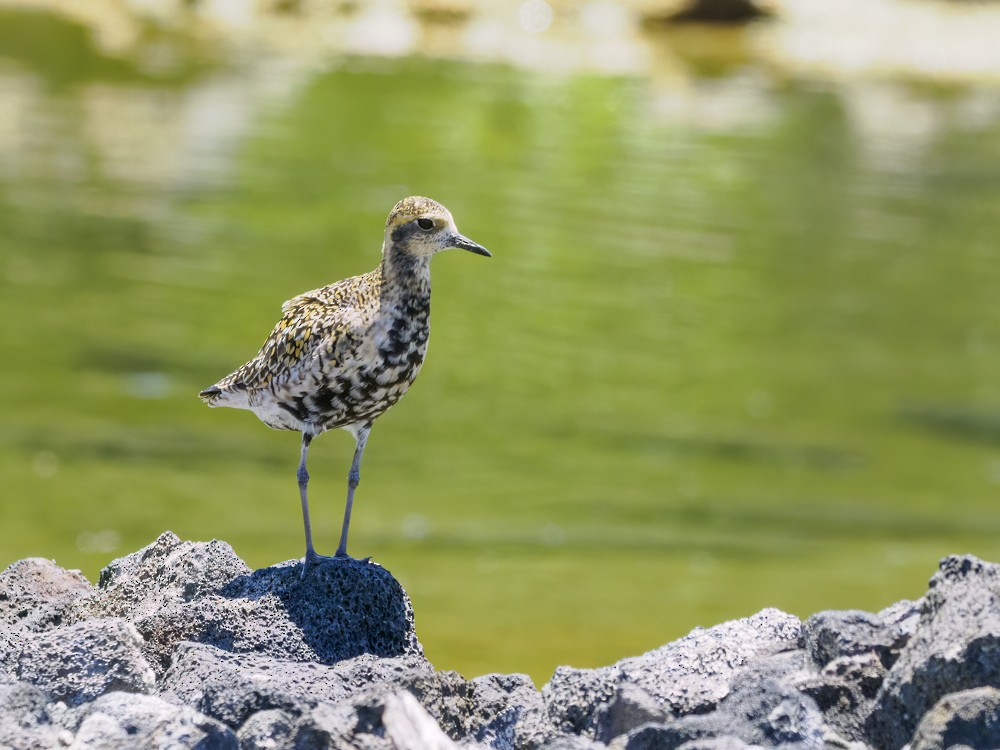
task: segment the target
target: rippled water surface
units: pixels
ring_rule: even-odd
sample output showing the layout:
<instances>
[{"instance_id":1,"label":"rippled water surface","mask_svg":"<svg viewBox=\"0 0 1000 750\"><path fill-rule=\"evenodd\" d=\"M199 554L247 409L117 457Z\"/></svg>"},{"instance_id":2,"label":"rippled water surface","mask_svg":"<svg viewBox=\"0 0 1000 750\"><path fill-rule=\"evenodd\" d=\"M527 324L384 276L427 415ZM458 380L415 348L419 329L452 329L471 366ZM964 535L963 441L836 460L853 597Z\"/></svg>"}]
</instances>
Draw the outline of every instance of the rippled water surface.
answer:
<instances>
[{"instance_id":1,"label":"rippled water surface","mask_svg":"<svg viewBox=\"0 0 1000 750\"><path fill-rule=\"evenodd\" d=\"M223 538L255 567L301 555L302 535L295 479L297 436L268 430L246 412L205 409L195 394L254 354L288 296L376 266L385 212L404 194L427 194L449 205L463 232L493 250L493 260L456 252L435 258L433 328L428 362L412 392L377 424L368 445L350 547L386 565L412 593L420 636L436 666L465 672L526 671L542 683L557 664L596 665L652 648L699 626L777 606L804 616L822 607L880 608L904 596L919 596L939 557L956 551L1000 558L1000 92L988 85L942 87L879 80L833 85L775 75L749 62L723 66L680 86L651 77L532 72L499 65L392 58L338 57L310 67L260 59L213 63L170 47L137 63L103 55L72 23L7 13L0 20L0 536L0 564L39 554L89 574L168 529L190 539ZM321 552L336 544L353 441L341 431L320 438L311 452L314 527Z\"/></svg>"}]
</instances>

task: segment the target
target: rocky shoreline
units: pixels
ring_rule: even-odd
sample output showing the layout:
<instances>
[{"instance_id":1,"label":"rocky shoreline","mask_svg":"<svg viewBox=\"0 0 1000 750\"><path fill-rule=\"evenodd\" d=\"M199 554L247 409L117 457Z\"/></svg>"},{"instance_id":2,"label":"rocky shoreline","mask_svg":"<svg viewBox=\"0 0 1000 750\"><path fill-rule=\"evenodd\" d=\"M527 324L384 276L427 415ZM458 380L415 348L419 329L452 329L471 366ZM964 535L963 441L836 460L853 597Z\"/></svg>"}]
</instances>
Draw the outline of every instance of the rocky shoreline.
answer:
<instances>
[{"instance_id":1,"label":"rocky shoreline","mask_svg":"<svg viewBox=\"0 0 1000 750\"><path fill-rule=\"evenodd\" d=\"M540 691L527 676L494 674L467 680L455 672L438 671L423 657L408 596L387 570L369 561L347 561L319 566L303 580L296 560L253 572L224 542L185 543L168 531L147 547L110 563L95 587L79 574L42 559L23 559L0 573L0 748L287 748L444 749L457 747L580 750L744 750L748 748L922 750L959 746L984 749L1000 747L1000 568L970 556L945 558L919 602L902 601L880 612L825 611L803 620L773 609L693 633L648 653L597 669L560 667Z\"/></svg>"}]
</instances>

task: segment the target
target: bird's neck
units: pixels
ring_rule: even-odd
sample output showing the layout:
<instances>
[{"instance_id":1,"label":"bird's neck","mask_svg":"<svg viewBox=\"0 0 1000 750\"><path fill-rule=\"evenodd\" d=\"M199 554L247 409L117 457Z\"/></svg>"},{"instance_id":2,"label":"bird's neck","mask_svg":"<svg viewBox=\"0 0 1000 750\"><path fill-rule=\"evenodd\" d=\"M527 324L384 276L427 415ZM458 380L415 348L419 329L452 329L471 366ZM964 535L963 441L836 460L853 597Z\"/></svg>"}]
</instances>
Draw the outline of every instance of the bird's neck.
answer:
<instances>
[{"instance_id":1,"label":"bird's neck","mask_svg":"<svg viewBox=\"0 0 1000 750\"><path fill-rule=\"evenodd\" d=\"M404 299L408 298L429 299L431 290L430 279L429 258L420 258L390 247L384 250L381 268L383 283L383 295Z\"/></svg>"}]
</instances>

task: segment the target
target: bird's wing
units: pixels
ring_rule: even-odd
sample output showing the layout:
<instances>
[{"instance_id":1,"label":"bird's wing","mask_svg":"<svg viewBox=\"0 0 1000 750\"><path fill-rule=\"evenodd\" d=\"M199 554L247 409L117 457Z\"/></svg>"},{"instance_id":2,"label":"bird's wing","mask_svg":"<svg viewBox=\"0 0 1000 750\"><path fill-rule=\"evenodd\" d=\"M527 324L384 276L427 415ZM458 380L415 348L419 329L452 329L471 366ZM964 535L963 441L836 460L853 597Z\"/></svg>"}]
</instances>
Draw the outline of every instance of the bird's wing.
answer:
<instances>
[{"instance_id":1,"label":"bird's wing","mask_svg":"<svg viewBox=\"0 0 1000 750\"><path fill-rule=\"evenodd\" d=\"M333 358L340 342L358 339L369 321L366 312L377 297L369 288L371 282L363 275L301 294L283 303L282 316L265 341L257 356L219 383L220 388L230 387L251 392L296 378L303 368L310 366L319 354Z\"/></svg>"}]
</instances>

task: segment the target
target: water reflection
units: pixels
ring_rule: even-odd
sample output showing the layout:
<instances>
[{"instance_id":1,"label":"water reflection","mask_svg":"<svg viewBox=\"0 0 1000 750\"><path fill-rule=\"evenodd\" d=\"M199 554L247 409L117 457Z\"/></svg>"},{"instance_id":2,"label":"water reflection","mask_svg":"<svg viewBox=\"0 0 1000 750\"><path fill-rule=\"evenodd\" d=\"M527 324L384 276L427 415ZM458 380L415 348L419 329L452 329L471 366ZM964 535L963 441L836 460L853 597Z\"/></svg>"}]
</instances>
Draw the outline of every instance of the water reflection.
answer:
<instances>
[{"instance_id":1,"label":"water reflection","mask_svg":"<svg viewBox=\"0 0 1000 750\"><path fill-rule=\"evenodd\" d=\"M1000 106L995 85L792 76L760 53L759 42L783 27L645 31L639 10L592 2L575 11L555 2L449 10L450 4L403 11L379 3L339 9L292 45L306 19L293 14L269 31L248 17L246 4L199 3L193 16L218 25L219 46L166 21L102 16L93 38L65 18L4 12L0 20L0 349L0 466L6 503L0 545L7 559L42 554L94 574L111 553L143 545L166 527L193 538L226 537L255 566L297 553L300 531L286 434L272 433L240 414L208 414L193 395L221 371L253 354L283 298L375 265L384 213L402 194L426 193L446 201L463 227L497 252L488 271L450 256L436 260L433 350L419 383L373 437L354 543L400 573L417 602L423 638L438 665L475 672L528 670L541 681L557 662L597 663L657 645L691 627L774 604L801 612L838 605L875 608L919 590L941 554L969 551L996 557L996 415L1000 404L999 219ZM348 441L335 434L317 448L317 534L334 535ZM350 43L388 56L350 56Z\"/></svg>"}]
</instances>

